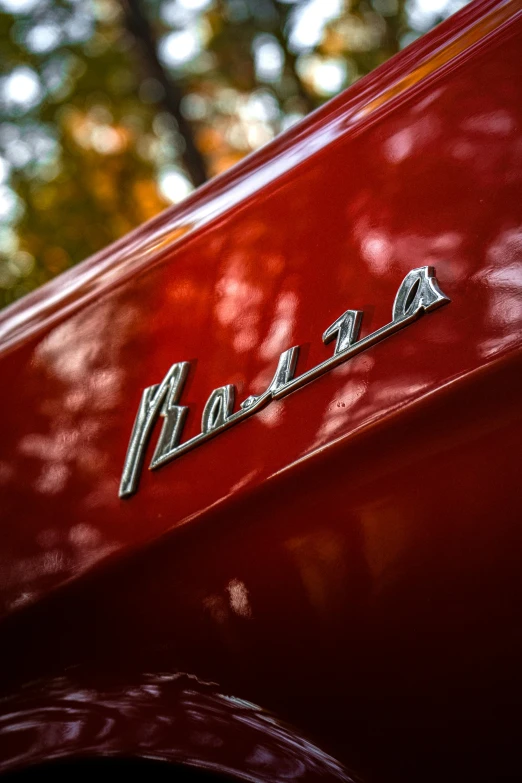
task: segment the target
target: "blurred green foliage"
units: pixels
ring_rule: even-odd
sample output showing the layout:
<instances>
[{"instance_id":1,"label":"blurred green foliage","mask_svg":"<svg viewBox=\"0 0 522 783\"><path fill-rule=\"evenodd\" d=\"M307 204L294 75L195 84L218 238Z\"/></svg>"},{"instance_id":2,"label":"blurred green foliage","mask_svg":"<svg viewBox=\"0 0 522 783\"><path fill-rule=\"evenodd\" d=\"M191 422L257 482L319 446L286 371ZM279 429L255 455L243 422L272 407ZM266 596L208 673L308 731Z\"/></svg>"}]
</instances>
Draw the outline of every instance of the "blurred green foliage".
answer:
<instances>
[{"instance_id":1,"label":"blurred green foliage","mask_svg":"<svg viewBox=\"0 0 522 783\"><path fill-rule=\"evenodd\" d=\"M465 3L460 0L0 0L0 307L7 304L101 248L188 193L207 178L220 173L365 74Z\"/></svg>"}]
</instances>

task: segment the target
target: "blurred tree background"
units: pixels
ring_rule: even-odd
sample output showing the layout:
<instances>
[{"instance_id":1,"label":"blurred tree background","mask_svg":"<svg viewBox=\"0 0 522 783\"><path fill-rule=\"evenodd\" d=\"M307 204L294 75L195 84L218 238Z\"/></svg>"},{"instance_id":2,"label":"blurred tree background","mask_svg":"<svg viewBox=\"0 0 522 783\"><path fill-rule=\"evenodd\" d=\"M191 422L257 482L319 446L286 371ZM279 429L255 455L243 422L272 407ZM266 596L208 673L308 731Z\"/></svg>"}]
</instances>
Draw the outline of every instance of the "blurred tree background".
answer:
<instances>
[{"instance_id":1,"label":"blurred tree background","mask_svg":"<svg viewBox=\"0 0 522 783\"><path fill-rule=\"evenodd\" d=\"M273 138L329 98L341 91L465 4L465 0L0 0L0 306L6 305L129 231Z\"/></svg>"}]
</instances>

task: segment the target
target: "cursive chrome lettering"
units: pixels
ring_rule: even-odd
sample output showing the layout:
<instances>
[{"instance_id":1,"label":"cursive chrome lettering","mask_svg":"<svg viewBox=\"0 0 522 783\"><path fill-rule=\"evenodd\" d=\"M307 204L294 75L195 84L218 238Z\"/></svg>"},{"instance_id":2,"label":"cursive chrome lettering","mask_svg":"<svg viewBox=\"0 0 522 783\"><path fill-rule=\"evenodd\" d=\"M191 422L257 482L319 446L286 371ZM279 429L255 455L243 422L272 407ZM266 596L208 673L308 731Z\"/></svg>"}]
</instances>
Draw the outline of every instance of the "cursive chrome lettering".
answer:
<instances>
[{"instance_id":1,"label":"cursive chrome lettering","mask_svg":"<svg viewBox=\"0 0 522 783\"><path fill-rule=\"evenodd\" d=\"M178 404L189 370L189 362L182 362L172 365L162 382L144 390L132 432L124 464L119 493L122 498L130 496L136 492L148 443L157 419L162 417L164 421L149 469L153 470L182 455L242 420L249 417L273 400L281 399L314 380L353 356L367 349L404 327L425 312L429 312L451 301L440 289L432 267L425 266L410 271L401 283L394 300L391 322L360 340L359 336L363 313L357 310L347 310L323 333L323 342L327 344L336 338L333 356L311 369L296 377L295 373L299 352L298 345L288 349L281 354L272 380L263 394L246 398L234 413L235 387L229 384L212 390L203 411L201 433L181 443L182 432L189 409Z\"/></svg>"}]
</instances>

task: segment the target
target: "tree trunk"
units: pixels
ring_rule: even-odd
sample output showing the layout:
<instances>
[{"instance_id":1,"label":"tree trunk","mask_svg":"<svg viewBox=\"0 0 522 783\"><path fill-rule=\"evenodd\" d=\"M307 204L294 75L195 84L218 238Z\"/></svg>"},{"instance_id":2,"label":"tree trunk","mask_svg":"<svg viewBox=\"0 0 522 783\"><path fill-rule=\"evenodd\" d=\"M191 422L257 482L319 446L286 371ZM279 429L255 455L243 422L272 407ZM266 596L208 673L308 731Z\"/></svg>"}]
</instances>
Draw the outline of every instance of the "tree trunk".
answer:
<instances>
[{"instance_id":1,"label":"tree trunk","mask_svg":"<svg viewBox=\"0 0 522 783\"><path fill-rule=\"evenodd\" d=\"M184 95L182 89L170 77L158 58L156 42L151 26L145 14L140 0L122 0L126 27L135 40L140 50L144 66L150 76L156 79L162 86L164 93L162 103L165 110L175 118L179 131L185 142L185 149L182 155L182 161L193 183L197 187L208 180L208 174L205 161L196 145L192 127L182 113L180 108L182 99Z\"/></svg>"}]
</instances>

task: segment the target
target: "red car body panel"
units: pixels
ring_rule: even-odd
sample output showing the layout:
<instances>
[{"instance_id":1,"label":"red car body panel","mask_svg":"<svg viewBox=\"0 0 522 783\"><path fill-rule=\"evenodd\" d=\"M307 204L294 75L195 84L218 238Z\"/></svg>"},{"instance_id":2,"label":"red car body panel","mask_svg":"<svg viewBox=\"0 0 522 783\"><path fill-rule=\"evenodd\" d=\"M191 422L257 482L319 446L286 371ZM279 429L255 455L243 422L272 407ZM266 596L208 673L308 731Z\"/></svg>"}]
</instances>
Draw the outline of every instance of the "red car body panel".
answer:
<instances>
[{"instance_id":1,"label":"red car body panel","mask_svg":"<svg viewBox=\"0 0 522 783\"><path fill-rule=\"evenodd\" d=\"M522 347L522 5L513 1L474 3L276 141L160 217L0 315L2 439L0 475L2 530L0 572L3 716L0 720L0 770L11 770L58 757L111 754L165 759L214 770L245 780L344 779L343 764L368 781L518 779L521 774L517 718L522 702L520 470ZM362 337L389 323L396 290L410 269L430 265L450 302L308 385L155 472L144 470L137 494L122 500L118 488L129 437L144 388L160 382L173 362L193 363L181 403L190 407L184 439L197 434L205 402L213 388L235 383L240 399L267 389L282 351L300 344L299 373L316 366L333 353L320 337L347 307L364 311ZM150 461L158 428L146 454Z\"/></svg>"}]
</instances>

